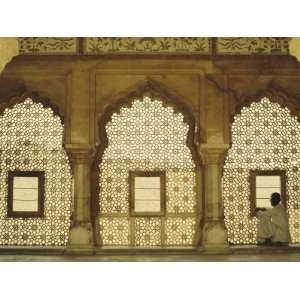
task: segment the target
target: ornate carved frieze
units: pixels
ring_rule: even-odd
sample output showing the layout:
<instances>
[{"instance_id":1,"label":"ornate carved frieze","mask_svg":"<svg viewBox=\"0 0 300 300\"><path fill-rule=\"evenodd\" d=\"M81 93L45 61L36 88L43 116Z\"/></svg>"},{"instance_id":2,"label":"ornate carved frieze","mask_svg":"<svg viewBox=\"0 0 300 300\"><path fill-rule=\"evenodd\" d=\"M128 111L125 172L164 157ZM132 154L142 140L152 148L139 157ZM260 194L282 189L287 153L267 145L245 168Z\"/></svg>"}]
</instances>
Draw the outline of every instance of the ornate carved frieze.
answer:
<instances>
[{"instance_id":1,"label":"ornate carved frieze","mask_svg":"<svg viewBox=\"0 0 300 300\"><path fill-rule=\"evenodd\" d=\"M38 55L45 54L49 55L70 54L83 54L92 55L115 54L190 54L211 55L214 53L218 55L289 55L289 42L292 38L284 37L232 37L216 38L213 43L213 38L203 37L88 37L84 38L68 37L19 37L19 50L21 54ZM213 52L212 44L216 43L216 51ZM79 44L83 45L79 50Z\"/></svg>"},{"instance_id":2,"label":"ornate carved frieze","mask_svg":"<svg viewBox=\"0 0 300 300\"><path fill-rule=\"evenodd\" d=\"M241 54L248 55L262 54L267 55L289 55L289 40L292 38L274 37L250 37L252 38L246 37L229 37L227 38L217 38L217 54L226 54L237 55Z\"/></svg>"},{"instance_id":3,"label":"ornate carved frieze","mask_svg":"<svg viewBox=\"0 0 300 300\"><path fill-rule=\"evenodd\" d=\"M153 54L157 53L161 54L164 53L179 54L186 53L207 54L211 54L210 38L190 37L121 37L92 37L84 39L84 54L95 54L130 53L134 54L141 53L149 53Z\"/></svg>"},{"instance_id":4,"label":"ornate carved frieze","mask_svg":"<svg viewBox=\"0 0 300 300\"><path fill-rule=\"evenodd\" d=\"M77 54L78 50L78 38L68 37L22 37L18 38L19 42L19 48L20 54L31 54L29 55L36 54L55 54L53 55L62 54Z\"/></svg>"}]
</instances>

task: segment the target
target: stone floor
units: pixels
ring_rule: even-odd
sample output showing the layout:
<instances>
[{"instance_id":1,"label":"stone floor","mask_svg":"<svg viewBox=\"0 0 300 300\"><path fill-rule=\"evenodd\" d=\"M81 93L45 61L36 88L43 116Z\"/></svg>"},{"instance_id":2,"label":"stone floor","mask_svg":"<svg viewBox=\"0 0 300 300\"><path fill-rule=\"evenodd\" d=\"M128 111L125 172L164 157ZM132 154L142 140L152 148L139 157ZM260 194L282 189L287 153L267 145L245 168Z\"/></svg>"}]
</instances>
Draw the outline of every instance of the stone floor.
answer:
<instances>
[{"instance_id":1,"label":"stone floor","mask_svg":"<svg viewBox=\"0 0 300 300\"><path fill-rule=\"evenodd\" d=\"M59 262L300 262L300 247L268 247L246 246L244 247L231 247L224 253L212 252L208 252L202 249L192 250L187 251L181 250L176 250L154 251L146 250L142 251L138 250L134 251L130 250L101 250L95 251L89 255L72 253L64 253L60 250L52 251L54 250L32 249L0 249L0 262Z\"/></svg>"},{"instance_id":2,"label":"stone floor","mask_svg":"<svg viewBox=\"0 0 300 300\"><path fill-rule=\"evenodd\" d=\"M161 256L163 255L149 256L142 255L136 256L128 256L124 255L116 256L68 256L70 257L62 256L52 256L30 255L4 255L0 256L0 261L3 262L300 262L300 254L260 255L243 255L239 254L231 255L215 255L206 255L190 256L177 255Z\"/></svg>"}]
</instances>

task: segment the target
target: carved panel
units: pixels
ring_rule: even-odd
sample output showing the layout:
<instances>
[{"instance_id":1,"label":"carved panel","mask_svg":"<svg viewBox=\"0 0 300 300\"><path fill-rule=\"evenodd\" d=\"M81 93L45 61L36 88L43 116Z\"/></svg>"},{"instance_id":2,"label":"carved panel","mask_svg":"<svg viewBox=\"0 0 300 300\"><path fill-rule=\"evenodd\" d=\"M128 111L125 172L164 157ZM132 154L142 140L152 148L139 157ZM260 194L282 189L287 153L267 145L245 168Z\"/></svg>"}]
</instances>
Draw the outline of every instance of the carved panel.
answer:
<instances>
[{"instance_id":1,"label":"carved panel","mask_svg":"<svg viewBox=\"0 0 300 300\"><path fill-rule=\"evenodd\" d=\"M150 54L159 53L173 53L171 54L182 53L211 54L210 38L190 37L126 37L122 38L118 37L90 37L84 39L84 54L91 54L134 53L132 54L141 53L152 53Z\"/></svg>"},{"instance_id":2,"label":"carved panel","mask_svg":"<svg viewBox=\"0 0 300 300\"><path fill-rule=\"evenodd\" d=\"M83 39L83 53L92 55L107 54L143 54L147 53L152 54L201 54L208 55L212 54L212 39L207 37L87 37ZM292 38L284 37L227 37L225 38L216 38L216 42L217 54L221 54L250 55L254 54L277 55L289 55L289 40ZM21 54L76 54L80 51L78 45L81 38L71 37L21 37L19 40L19 49Z\"/></svg>"},{"instance_id":3,"label":"carved panel","mask_svg":"<svg viewBox=\"0 0 300 300\"><path fill-rule=\"evenodd\" d=\"M36 54L77 54L78 48L78 39L70 37L21 37L23 38L18 38L19 42L19 50L21 54L31 54L29 55Z\"/></svg>"},{"instance_id":4,"label":"carved panel","mask_svg":"<svg viewBox=\"0 0 300 300\"><path fill-rule=\"evenodd\" d=\"M289 42L290 38L277 37L256 37L252 38L246 37L229 37L227 38L217 38L217 54L230 54L235 55L240 54L251 55L255 54L284 55L289 55Z\"/></svg>"}]
</instances>

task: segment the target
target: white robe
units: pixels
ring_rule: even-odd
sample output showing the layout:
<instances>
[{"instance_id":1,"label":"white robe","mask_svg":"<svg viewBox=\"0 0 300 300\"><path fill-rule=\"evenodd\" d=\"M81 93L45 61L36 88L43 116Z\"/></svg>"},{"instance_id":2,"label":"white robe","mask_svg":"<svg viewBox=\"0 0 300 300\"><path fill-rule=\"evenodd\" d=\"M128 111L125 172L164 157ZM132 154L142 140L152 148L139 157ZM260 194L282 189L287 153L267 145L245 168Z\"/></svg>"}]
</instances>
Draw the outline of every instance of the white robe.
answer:
<instances>
[{"instance_id":1,"label":"white robe","mask_svg":"<svg viewBox=\"0 0 300 300\"><path fill-rule=\"evenodd\" d=\"M258 211L257 216L259 220L258 229L258 242L263 242L266 238L270 239L274 242L278 242L289 243L290 241L290 235L289 230L288 219L286 211L284 207L280 203L278 205L272 208L265 211Z\"/></svg>"}]
</instances>

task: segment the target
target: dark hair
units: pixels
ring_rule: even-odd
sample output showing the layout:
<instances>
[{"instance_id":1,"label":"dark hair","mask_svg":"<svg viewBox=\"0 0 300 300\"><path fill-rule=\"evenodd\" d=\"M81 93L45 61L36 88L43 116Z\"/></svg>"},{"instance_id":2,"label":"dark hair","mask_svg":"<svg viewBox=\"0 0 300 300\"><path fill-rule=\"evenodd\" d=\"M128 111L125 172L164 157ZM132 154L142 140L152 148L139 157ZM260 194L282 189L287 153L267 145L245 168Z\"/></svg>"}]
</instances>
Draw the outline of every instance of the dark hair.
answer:
<instances>
[{"instance_id":1,"label":"dark hair","mask_svg":"<svg viewBox=\"0 0 300 300\"><path fill-rule=\"evenodd\" d=\"M278 205L281 200L281 197L279 193L275 192L276 193L272 193L271 198L271 205L274 207Z\"/></svg>"}]
</instances>

